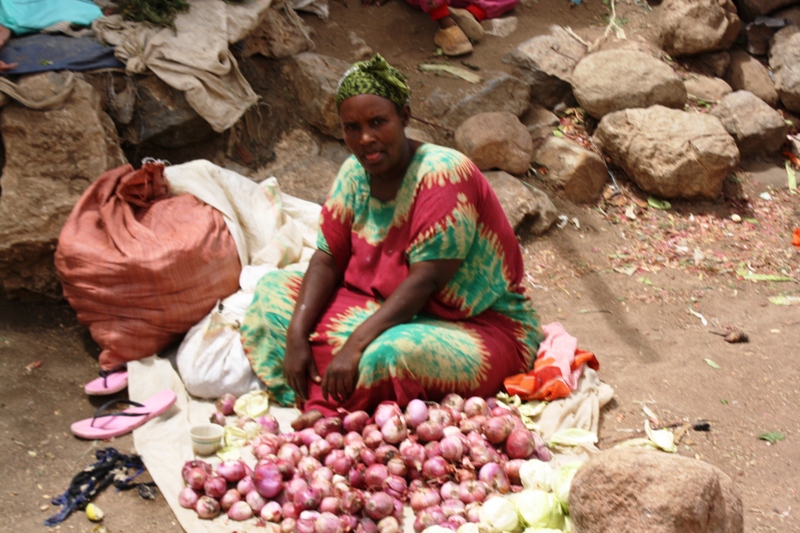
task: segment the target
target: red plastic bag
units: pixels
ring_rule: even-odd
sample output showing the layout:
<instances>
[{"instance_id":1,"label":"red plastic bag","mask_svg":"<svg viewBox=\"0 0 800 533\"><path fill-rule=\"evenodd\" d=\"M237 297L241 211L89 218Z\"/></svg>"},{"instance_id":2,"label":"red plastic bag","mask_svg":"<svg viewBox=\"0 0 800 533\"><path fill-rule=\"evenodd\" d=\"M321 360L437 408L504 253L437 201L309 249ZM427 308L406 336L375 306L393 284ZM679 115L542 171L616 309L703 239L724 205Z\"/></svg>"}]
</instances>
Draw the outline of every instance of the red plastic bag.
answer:
<instances>
[{"instance_id":1,"label":"red plastic bag","mask_svg":"<svg viewBox=\"0 0 800 533\"><path fill-rule=\"evenodd\" d=\"M191 195L170 196L161 163L147 163L137 172L129 165L106 172L88 188L77 203L61 231L55 257L56 268L62 283L65 297L76 311L79 321L90 328L92 336L102 349L100 360L102 368L107 369L154 354L176 341L211 310L217 301L238 291L241 267L235 243L220 213Z\"/></svg>"}]
</instances>

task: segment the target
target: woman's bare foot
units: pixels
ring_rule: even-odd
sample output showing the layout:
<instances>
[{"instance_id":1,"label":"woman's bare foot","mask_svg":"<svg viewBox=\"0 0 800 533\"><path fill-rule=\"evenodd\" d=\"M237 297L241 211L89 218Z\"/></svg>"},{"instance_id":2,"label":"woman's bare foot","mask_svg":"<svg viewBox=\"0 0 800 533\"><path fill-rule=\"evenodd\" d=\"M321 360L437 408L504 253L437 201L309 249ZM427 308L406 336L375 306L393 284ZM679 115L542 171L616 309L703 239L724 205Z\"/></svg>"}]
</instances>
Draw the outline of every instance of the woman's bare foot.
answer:
<instances>
[{"instance_id":1,"label":"woman's bare foot","mask_svg":"<svg viewBox=\"0 0 800 533\"><path fill-rule=\"evenodd\" d=\"M295 431L299 431L308 427L310 427L318 420L323 416L321 412L317 410L311 410L304 413L290 424Z\"/></svg>"}]
</instances>

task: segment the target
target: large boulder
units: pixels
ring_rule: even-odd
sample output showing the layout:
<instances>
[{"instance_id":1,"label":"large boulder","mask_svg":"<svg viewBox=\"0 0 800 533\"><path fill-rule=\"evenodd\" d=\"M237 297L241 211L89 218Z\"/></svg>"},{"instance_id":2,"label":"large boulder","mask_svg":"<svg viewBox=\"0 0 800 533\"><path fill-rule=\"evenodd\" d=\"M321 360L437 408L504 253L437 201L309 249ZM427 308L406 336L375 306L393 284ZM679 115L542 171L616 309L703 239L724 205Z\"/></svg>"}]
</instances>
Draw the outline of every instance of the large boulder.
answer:
<instances>
[{"instance_id":1,"label":"large boulder","mask_svg":"<svg viewBox=\"0 0 800 533\"><path fill-rule=\"evenodd\" d=\"M708 102L717 102L726 95L732 92L732 89L728 83L719 78L700 75L693 75L683 81L688 97L697 100L702 100Z\"/></svg>"},{"instance_id":2,"label":"large boulder","mask_svg":"<svg viewBox=\"0 0 800 533\"><path fill-rule=\"evenodd\" d=\"M660 14L659 23L662 48L668 53L675 56L701 54L707 52L726 50L734 43L741 29L741 23L731 0L664 0L659 8Z\"/></svg>"},{"instance_id":3,"label":"large boulder","mask_svg":"<svg viewBox=\"0 0 800 533\"><path fill-rule=\"evenodd\" d=\"M533 104L530 110L520 119L530 133L533 140L536 141L552 135L553 130L559 126L559 120L556 115L542 106L537 104Z\"/></svg>"},{"instance_id":4,"label":"large boulder","mask_svg":"<svg viewBox=\"0 0 800 533\"><path fill-rule=\"evenodd\" d=\"M308 123L317 128L324 134L341 139L343 138L336 103L336 93L339 80L350 66L347 62L327 56L308 52L304 52L291 58L283 68L284 80L295 98L299 113L304 117Z\"/></svg>"},{"instance_id":5,"label":"large boulder","mask_svg":"<svg viewBox=\"0 0 800 533\"><path fill-rule=\"evenodd\" d=\"M554 224L558 217L558 212L549 197L542 191L524 183L517 178L503 171L489 171L484 174L496 195L512 227L516 230L524 228L537 235L545 232Z\"/></svg>"},{"instance_id":6,"label":"large boulder","mask_svg":"<svg viewBox=\"0 0 800 533\"><path fill-rule=\"evenodd\" d=\"M513 74L528 83L531 88L531 100L549 109L562 102L571 101L571 73L577 63L585 54L587 48L559 26L551 26L549 35L541 35L527 40L503 57L503 62L511 65Z\"/></svg>"},{"instance_id":7,"label":"large boulder","mask_svg":"<svg viewBox=\"0 0 800 533\"><path fill-rule=\"evenodd\" d=\"M734 91L744 90L753 93L772 107L776 107L779 100L778 92L768 70L755 58L743 50L735 49L730 52L731 60L725 79Z\"/></svg>"},{"instance_id":8,"label":"large boulder","mask_svg":"<svg viewBox=\"0 0 800 533\"><path fill-rule=\"evenodd\" d=\"M535 162L547 168L547 172L542 178L544 182L565 198L576 203L590 203L597 200L608 177L608 170L602 157L596 153L565 139L552 136L546 138L533 155Z\"/></svg>"},{"instance_id":9,"label":"large boulder","mask_svg":"<svg viewBox=\"0 0 800 533\"><path fill-rule=\"evenodd\" d=\"M56 298L61 298L60 285L55 271L53 255L62 226L82 193L102 173L125 163L113 122L102 110L98 93L86 82L76 78L71 94L59 107L45 110L31 110L17 103L7 104L0 112L0 130L5 148L6 159L0 180L0 280L8 294L20 294L24 291ZM29 95L49 91L54 94L63 86L67 73L48 72L24 78L19 83L22 92Z\"/></svg>"},{"instance_id":10,"label":"large boulder","mask_svg":"<svg viewBox=\"0 0 800 533\"><path fill-rule=\"evenodd\" d=\"M478 86L474 86L459 94L448 93L440 89L434 90L425 102L434 116L438 118L443 125L454 128L470 117L483 112L505 111L520 117L530 108L530 86L519 78L503 73L497 76L487 80Z\"/></svg>"},{"instance_id":11,"label":"large boulder","mask_svg":"<svg viewBox=\"0 0 800 533\"><path fill-rule=\"evenodd\" d=\"M681 108L686 104L687 98L686 89L671 67L643 51L617 49L598 52L585 57L576 66L572 74L572 82L573 92L577 101L590 115L599 118L610 112L628 108L645 107L659 104L668 107Z\"/></svg>"},{"instance_id":12,"label":"large boulder","mask_svg":"<svg viewBox=\"0 0 800 533\"><path fill-rule=\"evenodd\" d=\"M533 143L529 132L516 116L507 112L491 112L476 115L464 122L455 132L455 146L468 157L482 170L498 169L519 175L523 174L529 169L533 147Z\"/></svg>"},{"instance_id":13,"label":"large boulder","mask_svg":"<svg viewBox=\"0 0 800 533\"><path fill-rule=\"evenodd\" d=\"M753 94L746 91L737 91L723 97L717 106L711 111L712 115L719 118L725 128L734 138L742 158L769 154L778 151L784 143L789 127L779 113Z\"/></svg>"},{"instance_id":14,"label":"large boulder","mask_svg":"<svg viewBox=\"0 0 800 533\"><path fill-rule=\"evenodd\" d=\"M597 454L578 469L572 482L569 497L569 507L574 530L583 533L599 533L604 532L627 533L741 533L744 529L742 501L733 481L719 469L701 461L674 454L635 448L617 448Z\"/></svg>"},{"instance_id":15,"label":"large boulder","mask_svg":"<svg viewBox=\"0 0 800 533\"><path fill-rule=\"evenodd\" d=\"M708 76L717 77L723 77L727 71L731 60L729 51L721 51L719 52L713 52L705 54L700 54L687 59L689 64L698 71Z\"/></svg>"},{"instance_id":16,"label":"large boulder","mask_svg":"<svg viewBox=\"0 0 800 533\"><path fill-rule=\"evenodd\" d=\"M769 62L774 74L775 86L782 102L786 108L796 112L800 112L800 27L793 25L781 30L773 36L770 47Z\"/></svg>"},{"instance_id":17,"label":"large boulder","mask_svg":"<svg viewBox=\"0 0 800 533\"><path fill-rule=\"evenodd\" d=\"M662 106L655 106L645 109L631 109L607 114L600 122L594 136L595 144L643 190L651 194L665 198L712 199L721 194L723 181L739 161L739 153L734 140L716 117L670 109Z\"/></svg>"},{"instance_id":18,"label":"large boulder","mask_svg":"<svg viewBox=\"0 0 800 533\"><path fill-rule=\"evenodd\" d=\"M744 20L750 21L754 19L758 16L767 15L772 13L782 8L796 3L796 0L736 0L739 12Z\"/></svg>"},{"instance_id":19,"label":"large boulder","mask_svg":"<svg viewBox=\"0 0 800 533\"><path fill-rule=\"evenodd\" d=\"M290 18L286 11L274 6L262 11L258 25L247 37L242 43L243 47L242 53L245 58L257 54L273 58L285 58L313 49L313 42L307 37L311 31L297 16Z\"/></svg>"}]
</instances>

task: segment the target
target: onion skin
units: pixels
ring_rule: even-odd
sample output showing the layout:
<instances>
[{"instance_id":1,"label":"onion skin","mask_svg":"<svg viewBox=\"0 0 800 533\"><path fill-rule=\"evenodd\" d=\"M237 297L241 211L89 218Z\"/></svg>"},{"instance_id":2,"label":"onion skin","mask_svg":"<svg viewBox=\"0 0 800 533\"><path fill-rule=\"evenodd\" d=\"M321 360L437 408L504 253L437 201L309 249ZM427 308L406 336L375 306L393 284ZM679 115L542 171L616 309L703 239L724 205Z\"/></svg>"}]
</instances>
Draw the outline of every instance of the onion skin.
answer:
<instances>
[{"instance_id":1,"label":"onion skin","mask_svg":"<svg viewBox=\"0 0 800 533\"><path fill-rule=\"evenodd\" d=\"M384 481L382 487L384 491L392 497L399 500L404 500L408 489L406 480L402 477L394 475L389 475Z\"/></svg>"},{"instance_id":2,"label":"onion skin","mask_svg":"<svg viewBox=\"0 0 800 533\"><path fill-rule=\"evenodd\" d=\"M363 509L364 503L364 498L360 491L356 490L353 490L342 495L340 503L341 508L346 514L354 515L358 513Z\"/></svg>"},{"instance_id":3,"label":"onion skin","mask_svg":"<svg viewBox=\"0 0 800 533\"><path fill-rule=\"evenodd\" d=\"M210 415L209 420L212 424L216 424L221 426L225 426L227 422L225 415L218 411L216 411Z\"/></svg>"},{"instance_id":4,"label":"onion skin","mask_svg":"<svg viewBox=\"0 0 800 533\"><path fill-rule=\"evenodd\" d=\"M212 519L219 515L220 511L220 506L216 499L215 499L205 495L199 497L195 506L195 509L200 519Z\"/></svg>"},{"instance_id":5,"label":"onion skin","mask_svg":"<svg viewBox=\"0 0 800 533\"><path fill-rule=\"evenodd\" d=\"M451 481L446 481L441 487L439 492L442 500L447 500L457 498L459 498L459 484L455 482Z\"/></svg>"},{"instance_id":6,"label":"onion skin","mask_svg":"<svg viewBox=\"0 0 800 533\"><path fill-rule=\"evenodd\" d=\"M190 487L186 486L180 491L178 499L179 505L184 508L190 509L194 509L198 500L200 495L194 490Z\"/></svg>"},{"instance_id":7,"label":"onion skin","mask_svg":"<svg viewBox=\"0 0 800 533\"><path fill-rule=\"evenodd\" d=\"M300 512L294 504L293 502L287 502L281 505L281 514L285 519L289 519L298 520Z\"/></svg>"},{"instance_id":8,"label":"onion skin","mask_svg":"<svg viewBox=\"0 0 800 533\"><path fill-rule=\"evenodd\" d=\"M444 407L448 407L455 410L459 412L463 412L465 407L465 402L464 398L459 395L455 393L449 393L444 397L440 403Z\"/></svg>"},{"instance_id":9,"label":"onion skin","mask_svg":"<svg viewBox=\"0 0 800 533\"><path fill-rule=\"evenodd\" d=\"M398 444L407 438L407 429L404 417L400 415L389 417L389 420L381 426L381 433L385 442L392 444Z\"/></svg>"}]
</instances>

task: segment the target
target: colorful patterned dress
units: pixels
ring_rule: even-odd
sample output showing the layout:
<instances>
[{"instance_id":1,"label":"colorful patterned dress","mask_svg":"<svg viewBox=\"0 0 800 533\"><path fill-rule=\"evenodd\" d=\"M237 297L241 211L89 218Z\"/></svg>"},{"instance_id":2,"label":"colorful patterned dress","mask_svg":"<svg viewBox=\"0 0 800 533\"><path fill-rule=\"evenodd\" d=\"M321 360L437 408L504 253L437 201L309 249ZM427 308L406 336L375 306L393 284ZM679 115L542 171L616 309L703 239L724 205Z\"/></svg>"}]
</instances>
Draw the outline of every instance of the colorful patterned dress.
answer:
<instances>
[{"instance_id":1,"label":"colorful patterned dress","mask_svg":"<svg viewBox=\"0 0 800 533\"><path fill-rule=\"evenodd\" d=\"M324 309L310 340L313 356L320 376L357 326L373 314L407 276L410 264L421 261L455 259L464 261L449 283L431 297L424 309L408 322L386 330L366 348L359 363L359 377L355 393L344 404L323 400L320 385L312 383L303 410L317 409L329 417L341 407L348 411L373 408L381 401L394 400L403 405L415 398L438 400L449 392L486 397L498 393L505 377L531 368L542 336L537 316L521 284L524 264L516 237L491 187L475 165L458 151L426 143L418 148L394 200L385 203L371 196L369 177L354 156L344 162L322 211L318 248L330 254L345 278ZM267 384L277 402L291 405L295 396L283 378L282 363L285 351L286 333L303 277L296 272L278 271L263 276L243 322L241 334L245 352L258 376Z\"/></svg>"}]
</instances>

